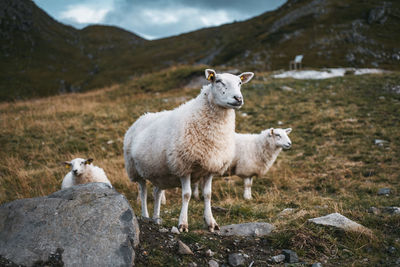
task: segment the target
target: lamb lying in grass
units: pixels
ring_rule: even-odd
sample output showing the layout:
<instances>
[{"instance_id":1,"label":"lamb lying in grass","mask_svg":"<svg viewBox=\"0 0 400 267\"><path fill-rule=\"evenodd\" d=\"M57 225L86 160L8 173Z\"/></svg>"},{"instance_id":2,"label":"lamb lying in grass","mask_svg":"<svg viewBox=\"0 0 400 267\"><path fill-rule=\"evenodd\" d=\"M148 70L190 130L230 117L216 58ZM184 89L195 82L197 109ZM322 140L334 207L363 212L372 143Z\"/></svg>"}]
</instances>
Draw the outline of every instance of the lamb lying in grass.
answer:
<instances>
[{"instance_id":1,"label":"lamb lying in grass","mask_svg":"<svg viewBox=\"0 0 400 267\"><path fill-rule=\"evenodd\" d=\"M253 178L253 176L259 177L265 175L275 161L282 149L289 149L292 144L288 135L292 130L291 128L283 129L274 129L263 130L260 134L235 134L235 156L228 171L225 175L236 175L244 179L244 199L251 199L251 189ZM193 194L196 199L200 198L198 189L199 182L196 182Z\"/></svg>"},{"instance_id":2,"label":"lamb lying in grass","mask_svg":"<svg viewBox=\"0 0 400 267\"><path fill-rule=\"evenodd\" d=\"M211 207L211 183L213 174L222 174L227 170L234 155L234 148L235 110L243 106L243 100L241 92L241 84L250 81L254 73L244 73L238 76L226 73L218 74L213 70L207 69L204 74L211 84L204 86L198 96L175 109L156 113L148 113L140 117L126 132L124 140L124 150L125 166L130 179L139 183L140 196L142 204L142 217L148 217L147 202L146 180L150 181L155 187L155 195L153 219L160 224L160 209L162 190L182 186L182 206L178 226L180 231L188 231L188 207L191 196L191 181L195 182L201 177L206 177L203 188L204 204L204 217L210 231L214 231L218 226L212 214Z\"/></svg>"},{"instance_id":3,"label":"lamb lying in grass","mask_svg":"<svg viewBox=\"0 0 400 267\"><path fill-rule=\"evenodd\" d=\"M71 171L67 173L63 180L62 184L61 189L65 189L75 185L88 183L95 182L100 182L104 183L108 185L112 188L112 186L105 173L103 169L98 167L91 164L93 159L89 158L89 159L76 158L69 162L64 162L65 166L71 169Z\"/></svg>"}]
</instances>

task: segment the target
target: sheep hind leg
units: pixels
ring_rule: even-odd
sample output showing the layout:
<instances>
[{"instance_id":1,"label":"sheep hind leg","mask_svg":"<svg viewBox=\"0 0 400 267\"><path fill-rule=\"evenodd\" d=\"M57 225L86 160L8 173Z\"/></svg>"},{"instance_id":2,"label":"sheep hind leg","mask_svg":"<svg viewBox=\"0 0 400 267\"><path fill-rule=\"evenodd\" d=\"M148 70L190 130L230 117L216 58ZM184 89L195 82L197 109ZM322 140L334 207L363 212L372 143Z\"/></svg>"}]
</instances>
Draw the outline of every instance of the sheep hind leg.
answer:
<instances>
[{"instance_id":1,"label":"sheep hind leg","mask_svg":"<svg viewBox=\"0 0 400 267\"><path fill-rule=\"evenodd\" d=\"M154 200L154 207L153 216L153 220L156 224L160 224L162 223L162 219L160 217L160 208L162 200L162 196L164 191L157 187L155 187L153 188Z\"/></svg>"},{"instance_id":2,"label":"sheep hind leg","mask_svg":"<svg viewBox=\"0 0 400 267\"><path fill-rule=\"evenodd\" d=\"M210 175L210 176L204 179L203 188L204 208L204 218L210 232L214 232L214 230L219 230L219 227L214 218L212 214L211 204L212 186L212 175Z\"/></svg>"},{"instance_id":3,"label":"sheep hind leg","mask_svg":"<svg viewBox=\"0 0 400 267\"><path fill-rule=\"evenodd\" d=\"M180 232L188 232L188 209L189 201L191 197L191 187L190 183L191 183L190 179L191 179L189 174L188 176L181 178L182 192L182 206L179 219L178 228Z\"/></svg>"},{"instance_id":4,"label":"sheep hind leg","mask_svg":"<svg viewBox=\"0 0 400 267\"><path fill-rule=\"evenodd\" d=\"M142 217L147 218L149 218L149 215L147 207L147 193L146 180L140 180L139 182L138 180L139 186L139 190L140 194L141 204Z\"/></svg>"},{"instance_id":5,"label":"sheep hind leg","mask_svg":"<svg viewBox=\"0 0 400 267\"><path fill-rule=\"evenodd\" d=\"M253 178L249 177L251 178L245 178L244 181L244 195L243 193L244 199L250 200L252 197L251 193L251 189Z\"/></svg>"}]
</instances>

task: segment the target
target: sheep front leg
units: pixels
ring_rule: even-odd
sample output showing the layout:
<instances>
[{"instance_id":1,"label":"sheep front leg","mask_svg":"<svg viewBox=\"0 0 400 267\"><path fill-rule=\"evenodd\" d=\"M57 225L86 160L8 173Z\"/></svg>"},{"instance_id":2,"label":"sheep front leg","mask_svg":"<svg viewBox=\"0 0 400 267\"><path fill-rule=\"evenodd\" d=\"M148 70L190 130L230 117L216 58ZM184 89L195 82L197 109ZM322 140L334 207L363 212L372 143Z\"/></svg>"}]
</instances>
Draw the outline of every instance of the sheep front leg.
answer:
<instances>
[{"instance_id":1,"label":"sheep front leg","mask_svg":"<svg viewBox=\"0 0 400 267\"><path fill-rule=\"evenodd\" d=\"M162 190L159 188L155 186L154 186L153 190L154 200L154 206L153 217L153 221L157 224L161 224L162 221L160 217L160 209L162 198L162 197L164 190Z\"/></svg>"},{"instance_id":2,"label":"sheep front leg","mask_svg":"<svg viewBox=\"0 0 400 267\"><path fill-rule=\"evenodd\" d=\"M212 214L211 205L212 185L212 175L210 175L210 176L204 179L203 188L204 208L204 218L210 232L214 232L214 230L219 230L219 227L214 218Z\"/></svg>"},{"instance_id":3,"label":"sheep front leg","mask_svg":"<svg viewBox=\"0 0 400 267\"><path fill-rule=\"evenodd\" d=\"M245 178L244 181L244 195L243 193L244 199L250 200L252 197L251 193L251 189L253 178Z\"/></svg>"},{"instance_id":4,"label":"sheep front leg","mask_svg":"<svg viewBox=\"0 0 400 267\"><path fill-rule=\"evenodd\" d=\"M162 190L161 199L161 204L164 205L166 204L166 201L165 190Z\"/></svg>"},{"instance_id":5,"label":"sheep front leg","mask_svg":"<svg viewBox=\"0 0 400 267\"><path fill-rule=\"evenodd\" d=\"M182 206L180 215L179 220L178 228L180 232L188 232L188 211L189 199L190 201L192 191L191 190L191 186L190 175L187 176L182 178L181 177L182 195Z\"/></svg>"},{"instance_id":6,"label":"sheep front leg","mask_svg":"<svg viewBox=\"0 0 400 267\"><path fill-rule=\"evenodd\" d=\"M141 204L142 217L146 218L150 218L149 217L147 206L147 193L146 180L141 180L137 183L139 183L139 190L140 194Z\"/></svg>"}]
</instances>

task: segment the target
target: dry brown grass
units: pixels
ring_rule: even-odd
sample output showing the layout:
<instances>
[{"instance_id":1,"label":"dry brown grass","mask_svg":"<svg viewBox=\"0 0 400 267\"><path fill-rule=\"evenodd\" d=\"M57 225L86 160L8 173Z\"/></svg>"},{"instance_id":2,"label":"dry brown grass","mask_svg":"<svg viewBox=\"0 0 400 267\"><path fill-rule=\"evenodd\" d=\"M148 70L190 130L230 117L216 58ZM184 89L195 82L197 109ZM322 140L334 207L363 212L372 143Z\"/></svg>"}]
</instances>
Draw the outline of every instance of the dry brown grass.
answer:
<instances>
[{"instance_id":1,"label":"dry brown grass","mask_svg":"<svg viewBox=\"0 0 400 267\"><path fill-rule=\"evenodd\" d=\"M254 180L252 201L243 200L243 181L236 176L229 179L216 178L213 184L213 205L225 207L229 212L215 214L217 221L222 224L256 221L272 222L276 227L275 235L271 239L271 244L279 248L292 247L302 256L311 260L322 260L329 256L333 264L358 264L361 258L370 258L370 262L378 263L382 257L394 257L378 247L395 246L400 252L400 245L394 236L400 236L400 221L398 217L386 214L376 215L366 212L370 206L382 207L399 205L400 145L399 119L400 97L383 89L392 84L400 84L400 75L396 73L388 75L366 76L359 77L353 76L322 81L258 80L243 89L246 104L237 114L237 132L257 132L283 122L282 127L292 127L293 150L282 153L266 177ZM136 213L140 214L140 208L136 203L137 187L129 181L124 169L122 146L124 133L139 116L146 112L173 108L197 94L198 90L180 89L158 92L164 78L174 79L175 69L166 74L157 74L122 85L117 85L88 93L64 95L30 101L0 104L0 203L20 198L43 196L60 189L61 181L67 171L60 163L75 157L93 157L95 164L104 168L113 185L129 199ZM373 235L349 234L310 225L306 220L313 217L325 215L332 212L338 212L358 222L372 230ZM179 190L168 190L167 195L167 205L161 210L165 225L169 227L177 223L180 198ZM192 229L203 229L201 202L191 201L189 223ZM377 190L382 187L390 187L392 191L391 197L377 196ZM295 208L294 213L286 216L278 216L279 212L288 207ZM384 139L391 142L382 147L374 145L373 139ZM279 89L283 84L294 88L295 92L286 92ZM350 250L354 258L347 257L343 249ZM266 73L257 76L269 77Z\"/></svg>"}]
</instances>

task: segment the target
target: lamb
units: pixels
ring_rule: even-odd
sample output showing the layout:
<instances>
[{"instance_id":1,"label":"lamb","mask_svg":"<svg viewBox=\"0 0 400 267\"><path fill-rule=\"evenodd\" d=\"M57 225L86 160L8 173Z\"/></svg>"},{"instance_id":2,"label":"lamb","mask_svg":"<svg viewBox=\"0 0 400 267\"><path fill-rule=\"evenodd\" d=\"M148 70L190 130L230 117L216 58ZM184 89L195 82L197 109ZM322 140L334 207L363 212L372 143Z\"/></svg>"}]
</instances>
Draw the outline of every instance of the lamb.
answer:
<instances>
[{"instance_id":1,"label":"lamb","mask_svg":"<svg viewBox=\"0 0 400 267\"><path fill-rule=\"evenodd\" d=\"M218 74L213 70L206 69L205 74L210 83L202 88L201 93L195 98L172 110L146 114L140 117L127 131L124 138L124 154L126 170L130 179L139 183L142 217L148 217L147 202L146 180L150 181L155 187L154 193L155 197L153 219L156 223L160 223L160 208L161 196L164 189L182 186L182 204L178 226L179 232L188 231L188 206L191 195L191 182L195 182L201 177L205 177L203 188L204 204L204 219L211 232L219 228L212 214L211 207L211 186L213 174L223 174L230 165L234 155L235 110L243 106L243 98L240 90L241 84L249 82L254 74L250 72L245 72L238 76L226 73Z\"/></svg>"},{"instance_id":2,"label":"lamb","mask_svg":"<svg viewBox=\"0 0 400 267\"><path fill-rule=\"evenodd\" d=\"M104 183L108 185L112 188L112 186L105 173L103 169L96 166L92 165L93 159L89 158L89 159L76 158L69 162L68 161L64 162L65 166L71 169L71 171L67 173L62 182L61 189L65 189L75 185L88 183L95 182L100 182Z\"/></svg>"},{"instance_id":3,"label":"lamb","mask_svg":"<svg viewBox=\"0 0 400 267\"><path fill-rule=\"evenodd\" d=\"M253 176L259 177L266 174L275 161L282 149L290 149L292 144L288 135L292 130L291 128L283 129L275 129L271 128L263 131L259 134L235 134L235 141L236 147L235 156L228 171L225 175L236 175L244 179L244 199L251 199L251 188L253 180ZM198 190L199 182L195 184L194 192L194 196L197 200L199 196Z\"/></svg>"}]
</instances>

